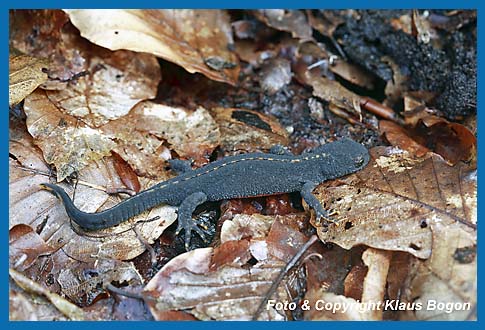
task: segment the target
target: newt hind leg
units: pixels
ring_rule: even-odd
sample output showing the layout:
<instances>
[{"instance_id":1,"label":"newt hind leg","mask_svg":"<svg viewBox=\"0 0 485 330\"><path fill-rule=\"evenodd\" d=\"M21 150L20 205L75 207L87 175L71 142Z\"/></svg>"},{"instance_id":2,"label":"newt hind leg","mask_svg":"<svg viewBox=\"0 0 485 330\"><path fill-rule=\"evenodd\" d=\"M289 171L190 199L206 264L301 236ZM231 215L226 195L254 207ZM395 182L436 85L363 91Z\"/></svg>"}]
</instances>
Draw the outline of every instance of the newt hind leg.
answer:
<instances>
[{"instance_id":1,"label":"newt hind leg","mask_svg":"<svg viewBox=\"0 0 485 330\"><path fill-rule=\"evenodd\" d=\"M203 229L199 226L201 224L196 220L192 219L192 215L196 208L207 200L206 194L202 192L197 192L190 195L183 200L179 207L178 212L178 225L176 231L177 236L184 229L185 241L185 246L186 250L189 250L190 241L191 237L191 232L194 231L205 241L207 242L206 234Z\"/></svg>"}]
</instances>

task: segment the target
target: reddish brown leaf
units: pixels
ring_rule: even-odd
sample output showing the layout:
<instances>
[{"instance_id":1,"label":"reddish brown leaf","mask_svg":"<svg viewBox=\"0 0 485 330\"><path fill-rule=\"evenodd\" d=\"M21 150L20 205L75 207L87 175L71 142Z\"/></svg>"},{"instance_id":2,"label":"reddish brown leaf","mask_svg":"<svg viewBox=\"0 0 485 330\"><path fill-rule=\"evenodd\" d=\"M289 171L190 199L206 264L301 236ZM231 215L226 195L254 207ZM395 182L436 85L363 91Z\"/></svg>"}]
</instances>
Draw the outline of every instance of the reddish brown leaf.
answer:
<instances>
[{"instance_id":1,"label":"reddish brown leaf","mask_svg":"<svg viewBox=\"0 0 485 330\"><path fill-rule=\"evenodd\" d=\"M405 128L391 121L381 120L379 123L379 128L380 132L384 135L386 139L391 145L398 146L402 149L405 150L418 157L422 157L427 154L430 150L419 143L409 136Z\"/></svg>"},{"instance_id":2,"label":"reddish brown leaf","mask_svg":"<svg viewBox=\"0 0 485 330\"><path fill-rule=\"evenodd\" d=\"M120 178L127 188L135 192L139 192L141 187L138 178L136 174L126 161L122 158L115 152L110 152L114 160L114 166Z\"/></svg>"},{"instance_id":3,"label":"reddish brown leaf","mask_svg":"<svg viewBox=\"0 0 485 330\"><path fill-rule=\"evenodd\" d=\"M48 255L56 250L49 246L45 242L31 227L24 224L20 224L11 228L9 232L9 260L11 267L17 270L22 271L28 268L36 261L39 256Z\"/></svg>"}]
</instances>

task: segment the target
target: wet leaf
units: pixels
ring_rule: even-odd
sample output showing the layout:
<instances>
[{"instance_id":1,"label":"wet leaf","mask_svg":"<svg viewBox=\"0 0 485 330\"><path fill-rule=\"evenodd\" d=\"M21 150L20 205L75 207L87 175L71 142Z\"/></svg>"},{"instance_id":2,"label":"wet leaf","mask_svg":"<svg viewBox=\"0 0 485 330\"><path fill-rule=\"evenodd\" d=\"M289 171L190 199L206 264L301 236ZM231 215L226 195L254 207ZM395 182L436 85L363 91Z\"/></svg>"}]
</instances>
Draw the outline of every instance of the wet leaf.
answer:
<instances>
[{"instance_id":1,"label":"wet leaf","mask_svg":"<svg viewBox=\"0 0 485 330\"><path fill-rule=\"evenodd\" d=\"M183 67L190 73L199 72L211 79L235 85L238 77L238 63L236 57L228 49L233 43L229 17L225 11L219 10L189 10L65 10L72 22L81 32L82 36L94 43L112 50L125 49L153 54L164 59L175 63Z\"/></svg>"},{"instance_id":2,"label":"wet leaf","mask_svg":"<svg viewBox=\"0 0 485 330\"><path fill-rule=\"evenodd\" d=\"M9 106L12 106L18 103L35 90L36 88L47 80L47 74L43 71L48 67L48 62L43 59L39 59L24 55L18 56L9 56Z\"/></svg>"},{"instance_id":3,"label":"wet leaf","mask_svg":"<svg viewBox=\"0 0 485 330\"><path fill-rule=\"evenodd\" d=\"M53 248L48 246L45 242L31 227L24 224L20 224L11 228L9 232L9 258L10 266L14 269L21 271L25 270L33 264L39 256L47 255L55 251Z\"/></svg>"}]
</instances>

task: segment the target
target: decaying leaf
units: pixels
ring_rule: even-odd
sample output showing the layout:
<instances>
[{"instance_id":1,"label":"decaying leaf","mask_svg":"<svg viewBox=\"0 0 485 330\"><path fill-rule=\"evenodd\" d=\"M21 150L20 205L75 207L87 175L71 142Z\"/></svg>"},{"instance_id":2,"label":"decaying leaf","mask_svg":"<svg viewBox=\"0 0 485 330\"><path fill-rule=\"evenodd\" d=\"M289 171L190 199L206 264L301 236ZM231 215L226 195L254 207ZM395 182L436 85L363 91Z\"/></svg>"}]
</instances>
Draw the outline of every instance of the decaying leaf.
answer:
<instances>
[{"instance_id":1,"label":"decaying leaf","mask_svg":"<svg viewBox=\"0 0 485 330\"><path fill-rule=\"evenodd\" d=\"M12 46L26 54L35 57L48 59L50 63L48 73L49 79L42 87L48 90L48 96L63 112L75 116L91 126L98 126L127 114L134 105L142 100L153 98L156 94L156 89L161 78L160 67L155 56L148 54L136 53L124 50L115 52L94 45L80 36L78 31L69 23L67 15L59 10L43 10L37 11L19 10L12 15L10 40Z\"/></svg>"},{"instance_id":2,"label":"decaying leaf","mask_svg":"<svg viewBox=\"0 0 485 330\"><path fill-rule=\"evenodd\" d=\"M279 30L290 32L294 38L299 38L305 40L312 38L312 30L309 24L305 15L302 11L296 10L270 9L264 9L262 10L258 10L254 12L255 15L258 19L267 24L267 25Z\"/></svg>"},{"instance_id":3,"label":"decaying leaf","mask_svg":"<svg viewBox=\"0 0 485 330\"><path fill-rule=\"evenodd\" d=\"M176 257L163 267L147 285L144 292L147 303L156 319L168 319L167 313L182 310L200 319L231 320L247 320L253 317L262 299L285 264L308 239L296 229L302 216L290 217L250 215L252 216L239 215L233 218L234 224L228 219L223 226L221 235L224 239L219 247L194 250ZM258 319L271 320L281 320L290 318L289 312L270 307L264 309ZM291 301L289 278L270 299L277 301ZM251 259L258 261L255 265L248 263Z\"/></svg>"},{"instance_id":4,"label":"decaying leaf","mask_svg":"<svg viewBox=\"0 0 485 330\"><path fill-rule=\"evenodd\" d=\"M26 132L24 127L11 124L11 131L10 152L17 160L10 159L9 206L9 224L11 229L16 225L25 224L37 229L40 236L50 248L56 250L61 247L79 260L92 260L97 257L112 258L123 260L131 259L142 253L146 247L144 241L151 243L160 236L163 231L176 220L175 208L168 206L161 206L139 215L117 227L90 234L74 231L72 226L61 202L51 194L41 189L39 185L49 181L49 170L43 161L39 150L33 145L32 138ZM106 157L103 161L95 162L85 168L79 172L79 179L81 183L77 185L74 203L87 212L93 212L116 205L121 200L111 198L98 187L123 187L122 183L115 170L112 160ZM63 188L72 196L73 188L63 183ZM155 183L145 180L141 183L147 188ZM138 228L137 234L132 229L133 225ZM92 187L87 187L88 182Z\"/></svg>"},{"instance_id":5,"label":"decaying leaf","mask_svg":"<svg viewBox=\"0 0 485 330\"><path fill-rule=\"evenodd\" d=\"M437 156L433 155L424 159L415 158L402 150L389 148L376 148L371 151L373 161L362 171L349 177L353 184L334 187L325 184L317 189L317 196L333 212L341 215L336 217L338 225L331 225L326 233L320 227L319 234L322 239L334 242L346 248L361 244L383 249L408 252L420 258L429 258L432 251L432 245L437 239L433 239L433 229L436 224L441 223L454 227L462 228L464 235L471 238L475 235L476 211L476 188L473 183L474 169L464 164L452 168Z\"/></svg>"},{"instance_id":6,"label":"decaying leaf","mask_svg":"<svg viewBox=\"0 0 485 330\"><path fill-rule=\"evenodd\" d=\"M99 54L94 51L88 54L90 64L87 70L88 74L67 85L66 89L46 91L50 101L65 113L79 119L92 127L98 127L112 120L125 116L138 102L155 97L158 84L161 78L159 65L155 57L151 55L126 51L118 51L113 53L103 54L107 51L103 49Z\"/></svg>"},{"instance_id":7,"label":"decaying leaf","mask_svg":"<svg viewBox=\"0 0 485 330\"><path fill-rule=\"evenodd\" d=\"M260 150L269 149L276 145L287 145L288 141L288 133L276 120L270 117L254 111L246 109L215 108L210 111L214 116L214 118L218 125L221 133L221 144L225 150L232 151L236 150L257 151L253 148L256 147Z\"/></svg>"},{"instance_id":8,"label":"decaying leaf","mask_svg":"<svg viewBox=\"0 0 485 330\"><path fill-rule=\"evenodd\" d=\"M207 110L199 106L194 112L182 108L172 107L147 101L138 104L126 117L108 124L101 128L110 137L117 140L119 145L115 150L137 170L144 173L143 168L151 165L140 163L147 160L140 157L139 153L132 154L133 149L124 150L125 146L136 145L134 142L146 140L147 133L158 139L152 142L157 143L161 138L168 142L173 150L181 157L194 159L196 164L202 164L206 162L206 158L215 148L219 144L220 136L219 129L215 121ZM151 148L152 152L158 148L157 144ZM136 166L140 164L142 167Z\"/></svg>"},{"instance_id":9,"label":"decaying leaf","mask_svg":"<svg viewBox=\"0 0 485 330\"><path fill-rule=\"evenodd\" d=\"M116 145L106 136L86 125L77 121L72 117L63 113L49 100L44 91L36 91L25 100L24 109L27 116L27 124L30 134L35 138L35 142L43 151L46 162L50 164L55 164L57 171L57 177L58 183L74 172L83 168L91 162L98 160L105 156L109 155L110 150Z\"/></svg>"},{"instance_id":10,"label":"decaying leaf","mask_svg":"<svg viewBox=\"0 0 485 330\"><path fill-rule=\"evenodd\" d=\"M131 262L122 262L114 260L104 259L100 259L94 266L91 264L73 263L70 268L61 269L56 279L60 286L62 293L78 305L83 306L91 304L108 283L114 282L123 285L129 284L132 285L139 285L142 281L140 276Z\"/></svg>"},{"instance_id":11,"label":"decaying leaf","mask_svg":"<svg viewBox=\"0 0 485 330\"><path fill-rule=\"evenodd\" d=\"M43 59L39 59L24 55L18 56L9 56L9 106L12 106L18 103L35 90L36 88L47 80L47 75L44 71L48 66L48 62Z\"/></svg>"},{"instance_id":12,"label":"decaying leaf","mask_svg":"<svg viewBox=\"0 0 485 330\"><path fill-rule=\"evenodd\" d=\"M261 295L268 290L281 269L282 263L267 262L259 267L248 269L238 266L222 265L217 269L211 271L212 255L216 253L213 248L196 249L181 255L171 260L146 286L144 292L148 304L156 319L164 319L164 313L176 310L183 310L190 313L199 319L228 320L238 320L251 319L261 299ZM273 309L263 312L264 318L271 320L282 320L283 316ZM220 248L224 248L223 244Z\"/></svg>"},{"instance_id":13,"label":"decaying leaf","mask_svg":"<svg viewBox=\"0 0 485 330\"><path fill-rule=\"evenodd\" d=\"M72 22L81 32L82 36L94 43L112 50L125 49L140 52L150 53L184 67L190 73L199 72L212 79L235 85L238 77L238 63L235 55L228 50L233 43L228 14L222 10L83 10L65 10Z\"/></svg>"},{"instance_id":14,"label":"decaying leaf","mask_svg":"<svg viewBox=\"0 0 485 330\"><path fill-rule=\"evenodd\" d=\"M477 140L474 134L465 126L459 123L450 122L443 118L436 115L436 111L428 108L418 101L406 95L405 100L405 110L404 114L406 126L402 127L387 121L380 121L379 126L381 132L392 145L397 146L419 157L431 150L440 155L451 165L456 164L460 161L476 161L476 156Z\"/></svg>"},{"instance_id":15,"label":"decaying leaf","mask_svg":"<svg viewBox=\"0 0 485 330\"><path fill-rule=\"evenodd\" d=\"M331 225L326 232L318 227L318 233L322 240L333 242L347 248L361 244L387 250L407 252L419 258L428 258L424 261L417 261L417 266L409 275L411 291L404 295L407 301L418 302L425 306L431 301L446 303L469 304L473 306L476 302L476 259L474 255L464 261L460 260L461 251L474 251L476 243L476 172L472 166L461 163L451 167L438 156L432 154L427 157L418 159L401 150L393 148L376 148L371 151L373 161L363 170L347 179L350 185L328 185L317 189L318 198L336 215L338 225ZM448 312L425 309L420 310L412 310L407 317L417 319L466 319L471 314L471 309Z\"/></svg>"},{"instance_id":16,"label":"decaying leaf","mask_svg":"<svg viewBox=\"0 0 485 330\"><path fill-rule=\"evenodd\" d=\"M39 284L26 277L21 273L13 269L10 269L9 272L10 277L21 287L26 291L30 292L44 296L63 313L67 317L72 320L84 320L86 317L84 313L80 308L58 295L49 291Z\"/></svg>"},{"instance_id":17,"label":"decaying leaf","mask_svg":"<svg viewBox=\"0 0 485 330\"><path fill-rule=\"evenodd\" d=\"M33 228L24 224L19 224L10 229L9 234L9 258L10 266L14 269L21 271L25 270L33 264L39 256L49 254L55 251L53 248L48 246L45 242L33 229Z\"/></svg>"}]
</instances>

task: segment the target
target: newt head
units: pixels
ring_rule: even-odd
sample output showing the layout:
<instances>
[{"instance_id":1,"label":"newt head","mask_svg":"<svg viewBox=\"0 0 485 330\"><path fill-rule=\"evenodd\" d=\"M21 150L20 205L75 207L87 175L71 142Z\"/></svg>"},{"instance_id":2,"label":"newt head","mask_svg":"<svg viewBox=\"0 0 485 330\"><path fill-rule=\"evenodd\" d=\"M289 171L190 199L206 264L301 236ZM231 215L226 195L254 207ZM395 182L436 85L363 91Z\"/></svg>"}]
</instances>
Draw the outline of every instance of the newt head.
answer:
<instances>
[{"instance_id":1,"label":"newt head","mask_svg":"<svg viewBox=\"0 0 485 330\"><path fill-rule=\"evenodd\" d=\"M370 159L370 156L367 149L362 145L350 139L342 139L335 142L324 145L317 149L318 152L326 154L327 156L321 158L320 169L321 174L328 179L335 178L359 171L367 165Z\"/></svg>"}]
</instances>

